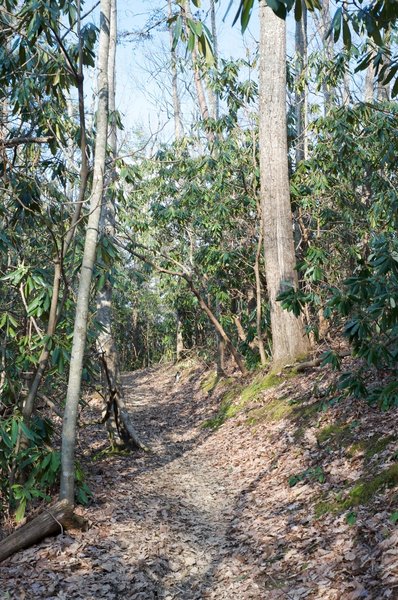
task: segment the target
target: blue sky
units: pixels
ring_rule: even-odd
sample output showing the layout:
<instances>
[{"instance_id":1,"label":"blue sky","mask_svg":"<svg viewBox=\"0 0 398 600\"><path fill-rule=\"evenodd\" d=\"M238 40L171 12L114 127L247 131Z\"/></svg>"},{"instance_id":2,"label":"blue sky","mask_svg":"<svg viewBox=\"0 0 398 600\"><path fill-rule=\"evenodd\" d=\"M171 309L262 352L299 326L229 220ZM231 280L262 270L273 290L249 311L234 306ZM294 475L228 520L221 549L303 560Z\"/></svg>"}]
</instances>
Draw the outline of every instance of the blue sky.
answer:
<instances>
[{"instance_id":1,"label":"blue sky","mask_svg":"<svg viewBox=\"0 0 398 600\"><path fill-rule=\"evenodd\" d=\"M123 121L128 132L140 126L149 133L154 133L163 126L161 135L166 139L171 133L172 128L164 125L167 120L165 105L167 98L166 88L168 87L167 78L159 69L159 64L165 54L162 46L167 49L169 45L168 31L153 30L152 38L140 43L135 35L123 38L117 48L117 106L123 116ZM167 7L167 0L118 0L118 33L142 31L156 9ZM235 8L233 7L223 23L222 19L229 2L221 0L217 5L217 17L220 55L225 58L245 57L245 45L238 25L232 26ZM245 36L245 42L249 47L254 48L256 39L257 18L253 18L253 27ZM187 114L189 110L189 99L185 94L186 101L185 108ZM98 11L91 17L94 22L98 22ZM207 10L208 2L203 0L203 8Z\"/></svg>"}]
</instances>

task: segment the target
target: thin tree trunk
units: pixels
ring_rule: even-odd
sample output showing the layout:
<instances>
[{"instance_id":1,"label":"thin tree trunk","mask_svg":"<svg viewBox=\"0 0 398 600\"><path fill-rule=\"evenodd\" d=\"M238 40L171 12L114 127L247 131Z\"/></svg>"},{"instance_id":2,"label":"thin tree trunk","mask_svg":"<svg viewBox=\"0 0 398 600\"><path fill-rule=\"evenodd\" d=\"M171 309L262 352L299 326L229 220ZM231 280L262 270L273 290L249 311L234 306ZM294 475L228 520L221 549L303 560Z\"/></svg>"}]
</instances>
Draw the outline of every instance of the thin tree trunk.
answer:
<instances>
[{"instance_id":1,"label":"thin tree trunk","mask_svg":"<svg viewBox=\"0 0 398 600\"><path fill-rule=\"evenodd\" d=\"M198 104L202 120L207 120L209 117L209 110L199 69L198 62L198 58L199 56L197 40L195 38L194 46L192 52L192 57L194 81L197 96ZM184 6L181 6L181 12L185 28L188 33L189 29L187 22L187 19L192 19L192 15L190 9L189 0L186 0ZM214 139L212 132L208 132L207 137L211 143Z\"/></svg>"},{"instance_id":2,"label":"thin tree trunk","mask_svg":"<svg viewBox=\"0 0 398 600\"><path fill-rule=\"evenodd\" d=\"M260 258L263 245L263 236L262 231L263 227L263 223L261 218L260 226L261 232L260 230L255 260L254 269L256 284L256 329L258 341L258 347L262 366L267 365L267 360L264 345L261 325L262 313L262 296L261 291L260 268Z\"/></svg>"},{"instance_id":3,"label":"thin tree trunk","mask_svg":"<svg viewBox=\"0 0 398 600\"><path fill-rule=\"evenodd\" d=\"M307 135L308 119L308 92L306 80L308 58L307 55L307 9L304 0L301 0L302 4L302 16L301 20L296 22L296 26L295 37L297 73L298 84L300 91L296 91L296 133L297 137L295 153L296 155L296 165L303 160L308 159L308 139Z\"/></svg>"},{"instance_id":4,"label":"thin tree trunk","mask_svg":"<svg viewBox=\"0 0 398 600\"><path fill-rule=\"evenodd\" d=\"M225 354L226 346L225 341L219 333L220 332L216 332L216 345L217 349L216 360L216 371L218 376L223 377L225 373ZM219 320L220 314L220 302L216 298L216 314L217 320Z\"/></svg>"},{"instance_id":5,"label":"thin tree trunk","mask_svg":"<svg viewBox=\"0 0 398 600\"><path fill-rule=\"evenodd\" d=\"M177 324L176 337L176 362L178 362L182 359L184 352L185 348L184 347L183 330L183 326L181 317L178 311L177 310L176 319Z\"/></svg>"},{"instance_id":6,"label":"thin tree trunk","mask_svg":"<svg viewBox=\"0 0 398 600\"><path fill-rule=\"evenodd\" d=\"M286 31L285 21L277 17L269 7L261 0L260 7L260 133L259 141L260 147L261 205L264 224L264 242L266 277L271 311L271 323L273 347L273 366L276 368L293 361L308 352L308 341L305 335L302 320L282 308L277 299L278 294L290 286L298 287L293 236L293 223L290 200L288 165L286 110Z\"/></svg>"},{"instance_id":7,"label":"thin tree trunk","mask_svg":"<svg viewBox=\"0 0 398 600\"><path fill-rule=\"evenodd\" d=\"M116 395L120 394L121 387L116 348L112 332L112 316L111 312L112 302L112 286L109 280L106 280L103 287L97 294L97 320L101 327L97 339L97 347L101 358L102 370L102 380L105 399L105 419L109 436L113 443L119 446L124 446L123 434L118 431L118 421ZM111 0L111 12L110 19L108 69L109 101L109 111L110 121L108 143L110 151L111 167L109 179L114 180L115 176L114 163L117 153L117 138L115 114L115 75L117 11L115 1ZM112 190L104 194L104 201L101 212L100 229L103 236L113 239L115 232L115 211Z\"/></svg>"},{"instance_id":8,"label":"thin tree trunk","mask_svg":"<svg viewBox=\"0 0 398 600\"><path fill-rule=\"evenodd\" d=\"M177 56L176 51L173 47L173 33L171 28L169 28L170 47L171 57L172 90L174 117L175 140L177 140L181 138L183 134L183 127L181 113L181 106L178 88L177 61ZM168 0L168 13L169 19L173 16L172 6L172 0Z\"/></svg>"},{"instance_id":9,"label":"thin tree trunk","mask_svg":"<svg viewBox=\"0 0 398 600\"><path fill-rule=\"evenodd\" d=\"M90 209L87 226L83 259L80 275L80 280L76 306L76 313L73 338L71 358L62 434L61 469L61 478L60 499L66 499L73 505L75 484L74 480L75 470L74 465L76 440L77 414L80 397L82 370L87 328L89 301L93 269L95 262L98 233L103 193L107 138L108 118L108 56L109 50L110 0L101 0L100 9L100 31L99 46L97 130L95 144L95 156Z\"/></svg>"},{"instance_id":10,"label":"thin tree trunk","mask_svg":"<svg viewBox=\"0 0 398 600\"><path fill-rule=\"evenodd\" d=\"M375 70L373 62L374 54L372 51L371 60L368 66L366 72L365 78L364 97L364 102L371 103L374 101L375 83Z\"/></svg>"},{"instance_id":11,"label":"thin tree trunk","mask_svg":"<svg viewBox=\"0 0 398 600\"><path fill-rule=\"evenodd\" d=\"M200 293L189 278L186 278L188 284L192 292L198 300L201 308L205 313L208 317L214 326L217 333L225 343L226 347L230 350L236 363L243 375L247 374L246 368L244 364L244 359L234 346L231 341L221 324L213 313L208 305L204 300Z\"/></svg>"},{"instance_id":12,"label":"thin tree trunk","mask_svg":"<svg viewBox=\"0 0 398 600\"><path fill-rule=\"evenodd\" d=\"M218 377L223 377L225 374L225 346L226 346L225 342L221 336L217 334L217 349L216 368L216 372Z\"/></svg>"},{"instance_id":13,"label":"thin tree trunk","mask_svg":"<svg viewBox=\"0 0 398 600\"><path fill-rule=\"evenodd\" d=\"M213 48L214 66L216 70L218 66L218 42L216 22L215 5L214 0L210 0L210 11L211 29ZM207 74L206 78L207 84L207 91L209 100L209 104L210 114L213 119L218 119L219 115L219 99L218 94L209 84L209 78Z\"/></svg>"},{"instance_id":14,"label":"thin tree trunk","mask_svg":"<svg viewBox=\"0 0 398 600\"><path fill-rule=\"evenodd\" d=\"M377 99L382 102L388 102L390 99L390 84L386 84L386 85L379 81L377 81ZM391 32L388 28L384 34L384 46L387 56L390 52L391 40Z\"/></svg>"},{"instance_id":15,"label":"thin tree trunk","mask_svg":"<svg viewBox=\"0 0 398 600\"><path fill-rule=\"evenodd\" d=\"M326 59L328 62L332 61L334 52L334 44L332 36L327 36L331 21L330 14L330 0L323 0L321 10L315 14L315 18L317 25L318 32L321 38ZM333 90L331 90L326 78L324 77L322 88L324 99L324 114L326 115L331 107L333 96Z\"/></svg>"}]
</instances>

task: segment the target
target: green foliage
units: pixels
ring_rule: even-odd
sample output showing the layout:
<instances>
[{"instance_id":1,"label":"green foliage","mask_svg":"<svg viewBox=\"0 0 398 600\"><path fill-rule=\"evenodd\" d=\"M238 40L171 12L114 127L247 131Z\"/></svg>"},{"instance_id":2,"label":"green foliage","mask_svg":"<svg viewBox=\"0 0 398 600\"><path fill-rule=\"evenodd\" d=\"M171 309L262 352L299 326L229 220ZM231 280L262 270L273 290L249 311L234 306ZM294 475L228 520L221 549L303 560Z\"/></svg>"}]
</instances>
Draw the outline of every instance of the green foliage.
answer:
<instances>
[{"instance_id":1,"label":"green foliage","mask_svg":"<svg viewBox=\"0 0 398 600\"><path fill-rule=\"evenodd\" d=\"M336 7L329 29L326 33L327 37L332 36L335 44L342 38L345 50L350 51L357 41L359 36L368 37L375 43L379 50L374 59L373 50L361 51L359 47L354 47L357 59L357 72L366 69L372 60L376 67L380 82L389 82L396 76L398 68L396 55L392 55L387 43L390 29L395 23L398 17L398 8L395 0L387 0L383 2L362 2L349 7L344 3ZM302 17L302 0L267 0L267 4L278 17L285 19L290 11L294 10L295 19L299 21ZM232 24L234 24L240 19L242 33L247 29L252 13L254 0L239 0L239 7ZM305 4L308 10L313 11L321 10L322 3L318 0L305 0ZM398 92L398 79L395 80L392 90L393 98ZM231 1L227 9L227 15L232 5Z\"/></svg>"},{"instance_id":2,"label":"green foliage","mask_svg":"<svg viewBox=\"0 0 398 600\"><path fill-rule=\"evenodd\" d=\"M163 356L173 357L177 318L182 324L185 349L195 348L207 359L214 356L217 340L212 326L183 277L173 276L173 272L189 277L218 319L233 342L244 355L251 368L255 368L260 360L256 344L256 311L242 290L255 290L254 266L258 234L258 186L257 151L251 130L239 126L240 113L249 110L257 92L256 84L241 79L241 68L249 66L246 61L221 61L220 71L209 75L211 85L228 106L228 113L217 121L209 118L203 125L203 130L217 134L210 147L206 145L202 130L171 145L162 145L154 158L142 160L136 171L139 175L120 198L123 209L120 216L130 241L127 249L132 255L131 296L137 294L132 302L137 305L137 319L147 323L146 332L135 345L137 353L132 364L146 364ZM265 333L269 328L267 306L264 301L261 326ZM236 316L242 326L244 338L240 335L235 324ZM150 310L163 315L155 319L146 308L150 298ZM142 347L146 336L150 338L145 351ZM133 182L128 171L129 182ZM136 261L141 256L141 264Z\"/></svg>"},{"instance_id":3,"label":"green foliage","mask_svg":"<svg viewBox=\"0 0 398 600\"><path fill-rule=\"evenodd\" d=\"M312 467L305 470L299 473L290 476L288 480L289 487L294 487L297 483L301 482L312 481L316 481L320 483L325 483L326 479L325 473L321 467L317 466L318 467Z\"/></svg>"},{"instance_id":4,"label":"green foliage","mask_svg":"<svg viewBox=\"0 0 398 600\"><path fill-rule=\"evenodd\" d=\"M2 506L10 505L12 509L16 509L15 517L17 521L21 520L24 516L27 503L36 498L48 498L48 494L52 489L58 478L60 466L60 454L48 446L52 433L52 426L50 421L36 417L29 429L23 422L21 417L16 414L3 420L0 424L0 472L8 475L8 477L0 478L0 498ZM16 474L24 472L24 479L22 484L13 484L9 487L9 479L14 479ZM27 440L27 445L21 443L20 438L21 432Z\"/></svg>"},{"instance_id":5,"label":"green foliage","mask_svg":"<svg viewBox=\"0 0 398 600\"><path fill-rule=\"evenodd\" d=\"M295 173L292 187L293 197L307 216L309 243L298 266L301 282L299 290L289 289L279 296L283 307L298 315L309 309L314 318L310 328L318 336L317 317L320 309L332 325L341 327L352 348L353 355L363 360L363 368L342 374L338 387L342 393L365 397L385 408L397 405L397 384L387 378L396 368L398 353L398 310L396 303L398 288L398 250L396 236L398 202L393 182L396 176L392 159L397 150L395 140L396 112L394 108L386 112L370 111L367 107L359 106L350 109L340 109L324 120L319 119L315 127L318 139L310 160ZM337 354L330 350L323 356L323 363L339 369L341 361ZM386 383L369 386L369 382L373 371L386 374Z\"/></svg>"},{"instance_id":6,"label":"green foliage","mask_svg":"<svg viewBox=\"0 0 398 600\"><path fill-rule=\"evenodd\" d=\"M75 495L77 503L85 506L89 504L91 500L93 494L89 487L85 481L85 475L80 465L77 462L75 465L75 480L76 484Z\"/></svg>"}]
</instances>

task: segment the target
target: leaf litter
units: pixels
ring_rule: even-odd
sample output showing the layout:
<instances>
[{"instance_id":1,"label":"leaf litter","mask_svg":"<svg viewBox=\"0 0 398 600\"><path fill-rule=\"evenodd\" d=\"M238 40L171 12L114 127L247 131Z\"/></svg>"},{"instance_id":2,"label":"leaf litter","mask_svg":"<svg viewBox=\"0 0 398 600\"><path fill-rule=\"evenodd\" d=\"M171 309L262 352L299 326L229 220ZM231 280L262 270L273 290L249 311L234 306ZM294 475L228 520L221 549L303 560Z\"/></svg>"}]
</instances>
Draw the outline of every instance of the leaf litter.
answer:
<instances>
[{"instance_id":1,"label":"leaf litter","mask_svg":"<svg viewBox=\"0 0 398 600\"><path fill-rule=\"evenodd\" d=\"M90 506L78 509L91 522L88 532L70 531L13 556L2 564L0 572L0 599L52 600L58 599L213 600L296 600L307 599L341 600L398 598L398 532L394 517L398 509L398 496L395 485L377 487L368 501L348 506L347 500L358 481L366 483L397 460L397 409L383 413L353 398L324 408L325 391L335 375L325 369L316 369L258 393L255 398L215 430L202 425L218 413L226 384L206 392L201 383L206 375L198 366L175 382L175 367L161 366L124 375L129 408L142 438L151 446L151 454L110 455L103 451L107 444L106 436L94 423L81 429L79 442L80 456L94 497ZM89 405L91 424L101 408L95 398ZM285 402L284 411L275 411L278 402Z\"/></svg>"}]
</instances>

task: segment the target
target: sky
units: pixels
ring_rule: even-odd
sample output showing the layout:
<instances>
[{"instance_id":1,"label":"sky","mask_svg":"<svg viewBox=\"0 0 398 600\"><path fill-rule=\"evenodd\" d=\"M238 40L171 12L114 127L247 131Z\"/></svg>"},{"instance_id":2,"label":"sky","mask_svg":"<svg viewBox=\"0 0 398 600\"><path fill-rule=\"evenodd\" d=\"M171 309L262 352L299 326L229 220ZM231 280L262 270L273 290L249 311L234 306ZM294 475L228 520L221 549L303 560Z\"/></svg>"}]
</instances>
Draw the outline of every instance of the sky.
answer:
<instances>
[{"instance_id":1,"label":"sky","mask_svg":"<svg viewBox=\"0 0 398 600\"><path fill-rule=\"evenodd\" d=\"M156 12L162 10L167 14L167 0L118 0L118 21L119 43L117 49L117 69L116 103L125 127L124 138L137 137L137 132L142 132L142 138L152 137L164 141L171 141L173 134L173 127L170 90L170 71L166 63L169 53L169 33L165 25L151 30L151 35L143 40L141 33L146 30L152 18L152 23L160 20ZM219 51L221 58L245 58L249 47L252 57L258 40L258 25L257 2L254 3L254 9L249 28L243 37L238 23L232 26L239 0L234 1L229 13L225 16L230 0L217 0L216 5ZM187 122L191 122L192 103L184 85L187 75L182 74L179 78L183 113ZM291 57L294 53L294 33L295 27L293 14L287 17L287 52ZM98 8L88 18L98 25L99 16ZM209 0L202 0L202 15L208 11ZM85 10L96 4L97 0L87 0Z\"/></svg>"},{"instance_id":2,"label":"sky","mask_svg":"<svg viewBox=\"0 0 398 600\"><path fill-rule=\"evenodd\" d=\"M166 103L171 101L168 91L167 75L163 71L166 52L169 48L169 34L165 27L154 29L152 36L144 41L140 41L137 32L142 32L157 9L167 7L167 0L118 0L118 20L119 42L117 49L117 108L121 113L127 134L141 128L147 135L158 133L164 140L172 136L171 114L167 115ZM221 0L216 4L217 16L217 23L220 53L223 58L235 58L245 57L246 53L245 45L253 50L258 38L258 20L254 14L253 25L243 38L238 24L232 27L237 1L223 22L229 0ZM191 109L188 94L184 93L185 102L183 107L188 121ZM89 18L98 25L98 9ZM208 2L203 0L202 5L205 10L208 6ZM182 93L184 88L182 76L180 81ZM86 4L86 10L90 4ZM94 0L89 2L94 4Z\"/></svg>"}]
</instances>

